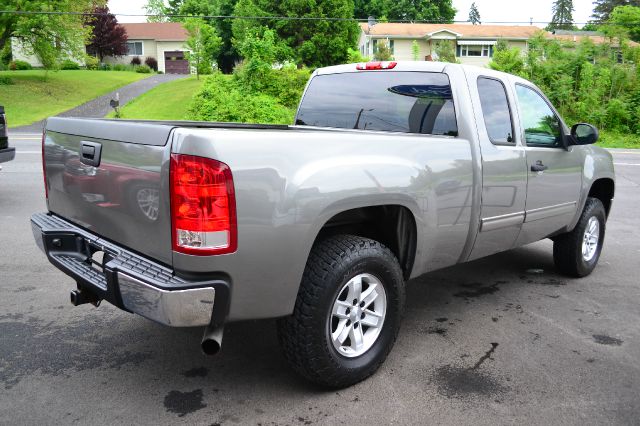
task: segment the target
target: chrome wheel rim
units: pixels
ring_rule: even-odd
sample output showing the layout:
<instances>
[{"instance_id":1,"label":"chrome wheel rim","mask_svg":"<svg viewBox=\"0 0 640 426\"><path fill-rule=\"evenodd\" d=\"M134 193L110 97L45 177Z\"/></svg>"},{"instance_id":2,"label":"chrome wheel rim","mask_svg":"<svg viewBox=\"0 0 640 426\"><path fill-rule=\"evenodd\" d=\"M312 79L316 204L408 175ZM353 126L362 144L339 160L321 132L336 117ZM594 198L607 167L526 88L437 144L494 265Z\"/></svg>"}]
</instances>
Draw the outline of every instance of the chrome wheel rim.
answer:
<instances>
[{"instance_id":1,"label":"chrome wheel rim","mask_svg":"<svg viewBox=\"0 0 640 426\"><path fill-rule=\"evenodd\" d=\"M584 261L591 261L595 256L597 251L600 232L600 225L598 219L595 217L591 217L588 222L585 231L583 238L582 249L582 253Z\"/></svg>"},{"instance_id":2,"label":"chrome wheel rim","mask_svg":"<svg viewBox=\"0 0 640 426\"><path fill-rule=\"evenodd\" d=\"M143 214L149 219L154 221L157 219L159 210L159 191L155 189L142 189L137 192L136 197L138 205Z\"/></svg>"},{"instance_id":3,"label":"chrome wheel rim","mask_svg":"<svg viewBox=\"0 0 640 426\"><path fill-rule=\"evenodd\" d=\"M334 347L340 355L351 358L360 356L367 352L374 344L379 336L385 320L387 301L385 289L378 277L364 273L351 278L342 288L333 304L328 326L329 337Z\"/></svg>"}]
</instances>

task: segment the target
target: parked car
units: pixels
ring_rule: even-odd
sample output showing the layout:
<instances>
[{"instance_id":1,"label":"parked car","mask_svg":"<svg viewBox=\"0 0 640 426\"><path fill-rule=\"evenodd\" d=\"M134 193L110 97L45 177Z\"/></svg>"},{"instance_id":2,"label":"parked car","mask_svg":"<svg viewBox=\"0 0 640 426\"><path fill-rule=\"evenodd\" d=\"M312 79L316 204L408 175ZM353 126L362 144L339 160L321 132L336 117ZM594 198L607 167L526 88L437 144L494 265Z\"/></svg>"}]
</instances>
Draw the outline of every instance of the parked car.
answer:
<instances>
[{"instance_id":1,"label":"parked car","mask_svg":"<svg viewBox=\"0 0 640 426\"><path fill-rule=\"evenodd\" d=\"M521 78L485 69L454 64L410 62L376 62L321 68L312 74L292 126L165 121L161 122L49 118L43 143L48 212L35 214L31 220L36 241L51 263L77 281L70 300L76 305L104 301L171 327L205 326L202 348L208 354L220 350L224 324L238 320L278 318L278 332L285 356L296 371L313 382L332 387L350 386L374 373L390 352L399 331L405 297L405 281L433 270L497 253L547 238L554 240L553 256L558 271L577 278L590 274L599 260L614 192L614 171L611 154L593 145L599 132L587 123L568 127L538 87ZM128 182L157 191L157 211L151 221L128 195Z\"/></svg>"},{"instance_id":2,"label":"parked car","mask_svg":"<svg viewBox=\"0 0 640 426\"><path fill-rule=\"evenodd\" d=\"M8 142L8 129L4 107L0 105L0 163L11 161L15 158L15 148L9 147ZM2 169L0 165L0 170Z\"/></svg>"}]
</instances>

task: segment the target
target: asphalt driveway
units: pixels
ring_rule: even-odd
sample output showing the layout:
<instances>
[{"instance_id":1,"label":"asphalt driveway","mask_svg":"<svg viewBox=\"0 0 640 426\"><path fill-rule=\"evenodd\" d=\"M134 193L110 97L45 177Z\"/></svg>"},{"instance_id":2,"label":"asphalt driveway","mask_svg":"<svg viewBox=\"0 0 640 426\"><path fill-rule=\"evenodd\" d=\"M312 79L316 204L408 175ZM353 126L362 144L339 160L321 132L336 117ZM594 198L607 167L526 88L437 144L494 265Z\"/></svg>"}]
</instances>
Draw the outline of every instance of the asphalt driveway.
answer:
<instances>
[{"instance_id":1,"label":"asphalt driveway","mask_svg":"<svg viewBox=\"0 0 640 426\"><path fill-rule=\"evenodd\" d=\"M34 244L28 220L31 213L45 210L38 136L21 135L10 140L19 153L0 173L0 424L203 424L207 425L416 424L637 424L640 417L640 232L637 219L640 202L640 152L618 151L614 154L618 178L617 192L599 267L591 276L577 281L555 274L548 241L426 275L409 283L406 315L396 346L379 372L367 381L342 391L324 391L301 380L287 367L278 347L273 321L255 321L228 325L221 354L210 359L199 352L201 329L168 329L105 304L96 309L88 305L73 308L67 298L75 283L48 263Z\"/></svg>"}]
</instances>

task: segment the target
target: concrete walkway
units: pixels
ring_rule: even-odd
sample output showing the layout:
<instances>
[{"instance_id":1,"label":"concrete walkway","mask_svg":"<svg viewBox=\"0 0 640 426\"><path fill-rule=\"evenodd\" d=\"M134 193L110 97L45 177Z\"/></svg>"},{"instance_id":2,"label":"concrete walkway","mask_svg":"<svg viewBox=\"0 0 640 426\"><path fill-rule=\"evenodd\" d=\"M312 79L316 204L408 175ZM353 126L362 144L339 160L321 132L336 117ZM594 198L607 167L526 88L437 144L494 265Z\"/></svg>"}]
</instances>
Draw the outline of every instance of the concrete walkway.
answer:
<instances>
[{"instance_id":1,"label":"concrete walkway","mask_svg":"<svg viewBox=\"0 0 640 426\"><path fill-rule=\"evenodd\" d=\"M116 93L119 93L120 99L120 106L124 105L133 99L150 90L160 84L171 81L188 77L187 75L167 74L157 74L122 87L112 92L92 100L65 112L60 113L56 116L65 117L100 118L104 117L112 111L110 104L110 99L115 99ZM9 129L9 133L41 133L44 125L44 120L32 124Z\"/></svg>"}]
</instances>

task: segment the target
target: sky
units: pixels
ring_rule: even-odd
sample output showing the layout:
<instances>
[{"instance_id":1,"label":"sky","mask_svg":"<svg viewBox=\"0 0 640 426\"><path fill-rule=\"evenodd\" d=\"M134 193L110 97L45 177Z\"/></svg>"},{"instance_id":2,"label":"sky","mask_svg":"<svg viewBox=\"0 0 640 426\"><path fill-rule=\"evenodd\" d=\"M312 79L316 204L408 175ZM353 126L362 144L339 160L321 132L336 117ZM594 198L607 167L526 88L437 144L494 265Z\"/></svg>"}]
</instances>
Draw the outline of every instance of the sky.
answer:
<instances>
[{"instance_id":1,"label":"sky","mask_svg":"<svg viewBox=\"0 0 640 426\"><path fill-rule=\"evenodd\" d=\"M477 6L483 22L499 22L512 23L521 22L528 23L531 17L535 21L547 23L551 20L553 0L475 0ZM147 0L109 0L108 4L112 13L119 14L144 14L145 12L143 8ZM579 23L587 22L591 16L593 7L592 0L574 0L574 22ZM453 0L453 5L458 11L455 21L467 21L470 7L473 0ZM146 22L145 17L136 17L118 16L119 22ZM541 27L546 24L536 24Z\"/></svg>"}]
</instances>

